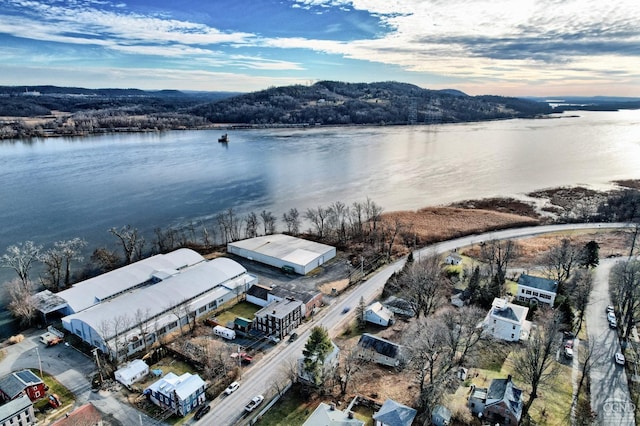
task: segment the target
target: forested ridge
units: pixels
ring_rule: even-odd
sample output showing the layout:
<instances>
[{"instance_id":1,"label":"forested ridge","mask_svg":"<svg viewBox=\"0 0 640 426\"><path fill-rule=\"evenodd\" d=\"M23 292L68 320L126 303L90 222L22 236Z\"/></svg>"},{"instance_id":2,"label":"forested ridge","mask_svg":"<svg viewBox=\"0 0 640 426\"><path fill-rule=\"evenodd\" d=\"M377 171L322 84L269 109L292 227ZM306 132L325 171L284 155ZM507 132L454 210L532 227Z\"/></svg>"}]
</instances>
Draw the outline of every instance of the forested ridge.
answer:
<instances>
[{"instance_id":1,"label":"forested ridge","mask_svg":"<svg viewBox=\"0 0 640 426\"><path fill-rule=\"evenodd\" d=\"M553 112L547 103L534 100L494 96L469 96L457 90L427 90L411 84L395 82L365 83L348 83L329 81L322 81L308 86L300 85L270 88L266 90L243 94L228 92L183 92L175 90L147 91L136 89L93 89L47 86L30 86L0 87L0 138L11 138L93 134L97 133L209 128L213 125L259 127L276 126L341 125L382 125L423 124L477 121L523 117L533 117Z\"/></svg>"}]
</instances>

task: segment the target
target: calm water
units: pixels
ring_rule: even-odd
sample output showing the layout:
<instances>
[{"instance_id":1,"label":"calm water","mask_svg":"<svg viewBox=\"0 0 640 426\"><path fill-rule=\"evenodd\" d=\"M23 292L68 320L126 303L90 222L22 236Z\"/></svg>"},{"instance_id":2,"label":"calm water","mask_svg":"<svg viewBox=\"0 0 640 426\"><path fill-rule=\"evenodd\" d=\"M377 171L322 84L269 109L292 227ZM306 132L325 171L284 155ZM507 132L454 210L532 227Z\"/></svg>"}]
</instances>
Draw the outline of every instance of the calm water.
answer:
<instances>
[{"instance_id":1,"label":"calm water","mask_svg":"<svg viewBox=\"0 0 640 426\"><path fill-rule=\"evenodd\" d=\"M190 222L211 221L219 211L231 208L242 214L271 210L278 218L293 206L302 213L309 207L326 206L337 200L348 204L370 198L387 211L418 208L474 198L505 195L521 195L536 189L576 184L605 185L615 179L640 178L640 110L602 113L580 112L580 117L540 120L515 120L480 123L406 127L329 128L232 131L228 145L217 143L220 131L193 131L0 142L0 254L10 245L30 239L46 246L55 241L79 237L88 241L90 250L102 245L116 246L107 229L129 224L149 234L154 227L180 226ZM14 277L8 270L0 270L0 283Z\"/></svg>"}]
</instances>

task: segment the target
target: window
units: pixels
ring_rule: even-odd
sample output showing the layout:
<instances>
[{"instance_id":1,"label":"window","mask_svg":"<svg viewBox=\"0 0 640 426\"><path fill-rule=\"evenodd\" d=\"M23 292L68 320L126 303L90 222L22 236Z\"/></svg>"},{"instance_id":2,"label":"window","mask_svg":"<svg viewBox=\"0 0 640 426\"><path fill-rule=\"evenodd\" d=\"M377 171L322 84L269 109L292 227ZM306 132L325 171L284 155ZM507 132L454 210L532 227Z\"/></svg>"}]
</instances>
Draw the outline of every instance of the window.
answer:
<instances>
[{"instance_id":1,"label":"window","mask_svg":"<svg viewBox=\"0 0 640 426\"><path fill-rule=\"evenodd\" d=\"M512 332L511 336L512 340L514 338L514 334Z\"/></svg>"},{"instance_id":2,"label":"window","mask_svg":"<svg viewBox=\"0 0 640 426\"><path fill-rule=\"evenodd\" d=\"M208 308L210 309L214 309L216 306L216 302L214 301L210 303L209 302Z\"/></svg>"},{"instance_id":3,"label":"window","mask_svg":"<svg viewBox=\"0 0 640 426\"><path fill-rule=\"evenodd\" d=\"M205 307L207 306L202 306L204 307L199 308L198 313L201 314L205 312L207 308Z\"/></svg>"},{"instance_id":4,"label":"window","mask_svg":"<svg viewBox=\"0 0 640 426\"><path fill-rule=\"evenodd\" d=\"M167 328L170 329L176 328L178 325L177 321L174 321L167 325Z\"/></svg>"},{"instance_id":5,"label":"window","mask_svg":"<svg viewBox=\"0 0 640 426\"><path fill-rule=\"evenodd\" d=\"M512 329L515 330L516 328L515 324L514 326L513 324Z\"/></svg>"},{"instance_id":6,"label":"window","mask_svg":"<svg viewBox=\"0 0 640 426\"><path fill-rule=\"evenodd\" d=\"M527 290L526 293L527 295L531 295L531 290Z\"/></svg>"}]
</instances>

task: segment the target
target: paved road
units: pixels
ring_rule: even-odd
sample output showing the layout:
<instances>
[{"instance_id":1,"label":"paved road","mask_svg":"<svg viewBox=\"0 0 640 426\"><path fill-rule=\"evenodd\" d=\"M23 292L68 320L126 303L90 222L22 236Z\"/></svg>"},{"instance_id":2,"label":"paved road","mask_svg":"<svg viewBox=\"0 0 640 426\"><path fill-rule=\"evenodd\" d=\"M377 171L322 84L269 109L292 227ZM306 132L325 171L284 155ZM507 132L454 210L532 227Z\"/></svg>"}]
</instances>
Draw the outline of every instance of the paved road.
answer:
<instances>
[{"instance_id":1,"label":"paved road","mask_svg":"<svg viewBox=\"0 0 640 426\"><path fill-rule=\"evenodd\" d=\"M53 376L76 396L75 408L90 401L103 413L112 415L116 421L123 425L154 425L154 420L127 404L123 403L108 392L95 393L91 391L90 379L96 371L95 365L92 359L71 347L61 344L51 347L46 347L38 341L40 332L31 332L24 341L5 348L5 356L0 363L0 377L15 371L27 368L40 369ZM70 411L71 408L62 412ZM66 401L62 401L64 406Z\"/></svg>"},{"instance_id":2,"label":"paved road","mask_svg":"<svg viewBox=\"0 0 640 426\"><path fill-rule=\"evenodd\" d=\"M389 276L403 267L405 260L402 259L384 268L369 279L335 300L312 321L298 328L299 339L293 343L282 342L242 376L240 389L230 396L216 398L211 404L213 410L207 415L207 419L215 419L217 426L228 426L245 422L247 418L242 410L244 406L254 395L263 394L268 398L275 393L273 385L283 373L282 369L302 356L302 350L312 327L318 325L326 327L332 337L340 333L348 322L362 296L367 303L379 296ZM416 251L413 255L418 259L422 256L445 253L455 249L484 241L529 237L542 234L575 229L610 228L622 228L630 225L624 224L571 224L569 225L555 225L519 228L469 236L432 245ZM345 306L352 308L349 314L341 314Z\"/></svg>"},{"instance_id":3,"label":"paved road","mask_svg":"<svg viewBox=\"0 0 640 426\"><path fill-rule=\"evenodd\" d=\"M596 269L594 280L594 284L586 314L587 327L589 338L593 345L595 361L591 369L591 399L592 409L598 414L597 419L599 425L611 425L622 426L635 425L634 408L630 397L626 372L624 367L614 363L614 353L621 351L616 331L609 327L606 317L606 307L610 304L609 289L609 274L612 267L620 259L602 259L600 264Z\"/></svg>"},{"instance_id":4,"label":"paved road","mask_svg":"<svg viewBox=\"0 0 640 426\"><path fill-rule=\"evenodd\" d=\"M274 384L284 373L286 365L297 360L301 355L303 347L312 327L318 325L325 326L333 337L341 332L350 319L362 296L367 303L377 297L389 277L404 265L404 259L387 266L369 279L338 298L312 321L300 327L298 340L291 343L282 342L244 374L240 381L242 385L237 392L225 398L219 397L211 403L212 409L206 417L206 421L215 421L216 425L224 426L237 424L246 419L243 412L244 405L254 396L258 394L270 395L274 393ZM150 418L128 405L122 403L108 393L91 393L89 379L95 370L94 362L72 348L62 345L46 349L39 343L35 334L19 344L6 348L6 355L0 364L0 375L24 368L38 368L41 364L43 369L54 376L77 396L77 406L90 401L103 412L111 414L124 425L143 425L158 424ZM554 225L523 228L499 231L456 239L426 247L415 252L417 258L431 254L437 254L484 241L527 237L547 233L574 229L607 228L620 228L630 226L626 224L573 224L569 225ZM626 383L623 368L615 371L618 383ZM341 314L345 305L352 308L349 314ZM604 312L605 302L600 313Z\"/></svg>"}]
</instances>

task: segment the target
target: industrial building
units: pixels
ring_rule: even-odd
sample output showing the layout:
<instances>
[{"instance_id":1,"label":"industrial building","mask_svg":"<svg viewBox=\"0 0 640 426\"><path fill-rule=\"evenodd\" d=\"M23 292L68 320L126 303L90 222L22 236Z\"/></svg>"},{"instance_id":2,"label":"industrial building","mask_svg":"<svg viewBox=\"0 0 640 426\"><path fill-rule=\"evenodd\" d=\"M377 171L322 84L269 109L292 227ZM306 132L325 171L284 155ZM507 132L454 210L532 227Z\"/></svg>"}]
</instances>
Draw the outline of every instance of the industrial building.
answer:
<instances>
[{"instance_id":1,"label":"industrial building","mask_svg":"<svg viewBox=\"0 0 640 426\"><path fill-rule=\"evenodd\" d=\"M331 246L282 234L272 234L228 243L227 248L228 252L247 259L265 264L288 271L294 272L301 275L305 275L336 256L336 248Z\"/></svg>"},{"instance_id":2,"label":"industrial building","mask_svg":"<svg viewBox=\"0 0 640 426\"><path fill-rule=\"evenodd\" d=\"M118 281L114 281L110 297L103 299L89 307L62 318L63 327L91 345L112 356L122 359L147 348L163 336L180 330L198 317L216 309L221 305L235 298L239 298L247 289L257 282L257 278L249 274L243 266L228 258L219 258L208 261L202 260L191 265L187 264L178 269L148 270L146 277L141 275L129 280L128 286ZM81 306L76 301L94 297L96 291L93 287L82 285L86 293L82 298L77 294L73 294L74 306ZM118 280L126 274L103 274ZM186 256L195 260L199 254L188 250L197 256ZM102 281L103 285L108 288L107 282ZM135 282L144 284L130 285ZM123 268L131 270L129 265Z\"/></svg>"}]
</instances>

